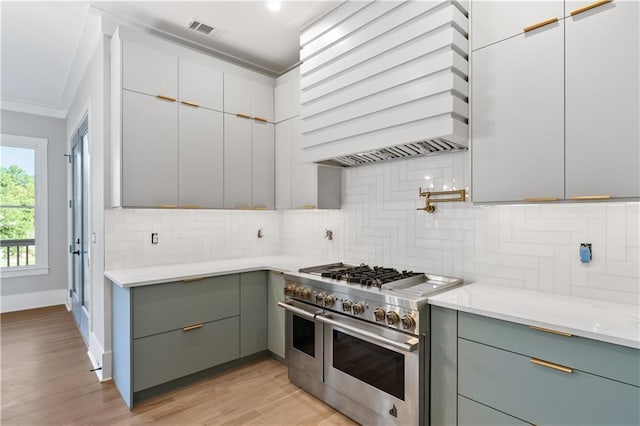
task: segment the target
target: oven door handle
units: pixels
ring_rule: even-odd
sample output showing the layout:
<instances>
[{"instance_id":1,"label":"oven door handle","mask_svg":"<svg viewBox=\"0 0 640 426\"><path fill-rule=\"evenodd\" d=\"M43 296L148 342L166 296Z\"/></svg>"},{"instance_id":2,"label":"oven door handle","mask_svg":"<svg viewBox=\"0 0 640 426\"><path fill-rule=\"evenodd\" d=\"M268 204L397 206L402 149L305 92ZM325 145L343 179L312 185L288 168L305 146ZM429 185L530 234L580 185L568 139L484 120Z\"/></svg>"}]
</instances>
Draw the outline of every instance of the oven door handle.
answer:
<instances>
[{"instance_id":1,"label":"oven door handle","mask_svg":"<svg viewBox=\"0 0 640 426\"><path fill-rule=\"evenodd\" d=\"M276 303L280 307L286 310L290 311L298 316L306 318L310 320L315 321L317 317L315 316L321 313L321 310L317 310L316 312L309 312L308 310L297 307L285 302L280 301Z\"/></svg>"},{"instance_id":2,"label":"oven door handle","mask_svg":"<svg viewBox=\"0 0 640 426\"><path fill-rule=\"evenodd\" d=\"M411 338L406 341L400 341L383 336L377 334L345 323L323 315L316 316L316 320L323 323L339 328L354 334L354 335L363 337L373 341L385 344L402 351L407 352L413 352L419 347L419 341L415 338Z\"/></svg>"}]
</instances>

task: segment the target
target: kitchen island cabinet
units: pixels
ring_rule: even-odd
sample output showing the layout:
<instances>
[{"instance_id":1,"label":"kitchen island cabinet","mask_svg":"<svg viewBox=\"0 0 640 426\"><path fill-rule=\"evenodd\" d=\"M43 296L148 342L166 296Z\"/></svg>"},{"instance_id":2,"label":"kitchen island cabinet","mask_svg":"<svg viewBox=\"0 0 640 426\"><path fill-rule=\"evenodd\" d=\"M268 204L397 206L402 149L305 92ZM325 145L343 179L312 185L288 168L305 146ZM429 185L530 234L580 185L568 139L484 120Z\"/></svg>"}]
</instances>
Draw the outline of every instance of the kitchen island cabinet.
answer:
<instances>
[{"instance_id":1,"label":"kitchen island cabinet","mask_svg":"<svg viewBox=\"0 0 640 426\"><path fill-rule=\"evenodd\" d=\"M614 344L575 335L561 327L557 330L537 326L535 321L518 323L438 306L432 306L431 363L431 425L524 424L639 424L640 416L637 404L640 399L640 350L636 347ZM475 303L473 310L477 312L479 306L493 305L472 298L460 299L462 293L469 295L464 288L452 290L453 295L440 295L431 303L446 304L458 299L462 310ZM498 308L493 315L503 316Z\"/></svg>"}]
</instances>

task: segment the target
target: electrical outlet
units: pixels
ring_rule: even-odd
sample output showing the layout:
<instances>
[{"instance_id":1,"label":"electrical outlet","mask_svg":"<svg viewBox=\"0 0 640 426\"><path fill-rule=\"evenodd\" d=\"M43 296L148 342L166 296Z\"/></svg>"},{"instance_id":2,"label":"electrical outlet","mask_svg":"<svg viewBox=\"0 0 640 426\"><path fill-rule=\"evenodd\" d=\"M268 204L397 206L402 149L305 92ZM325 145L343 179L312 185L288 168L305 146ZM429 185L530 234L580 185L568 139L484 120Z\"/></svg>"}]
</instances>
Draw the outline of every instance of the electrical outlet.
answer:
<instances>
[{"instance_id":1,"label":"electrical outlet","mask_svg":"<svg viewBox=\"0 0 640 426\"><path fill-rule=\"evenodd\" d=\"M580 259L582 263L590 263L592 259L592 244L590 243L581 243L579 253L580 251Z\"/></svg>"},{"instance_id":2,"label":"electrical outlet","mask_svg":"<svg viewBox=\"0 0 640 426\"><path fill-rule=\"evenodd\" d=\"M152 233L151 236L151 243L154 244L158 244L158 233Z\"/></svg>"}]
</instances>

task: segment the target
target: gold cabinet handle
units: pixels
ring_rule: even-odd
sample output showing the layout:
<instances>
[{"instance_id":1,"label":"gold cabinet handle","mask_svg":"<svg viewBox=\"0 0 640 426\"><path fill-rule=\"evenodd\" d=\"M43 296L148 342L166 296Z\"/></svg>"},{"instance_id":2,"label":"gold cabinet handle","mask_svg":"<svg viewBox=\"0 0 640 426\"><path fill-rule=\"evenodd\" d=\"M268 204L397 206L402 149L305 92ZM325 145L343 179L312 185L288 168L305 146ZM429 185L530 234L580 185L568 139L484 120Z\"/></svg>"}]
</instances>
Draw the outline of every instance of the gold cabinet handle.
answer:
<instances>
[{"instance_id":1,"label":"gold cabinet handle","mask_svg":"<svg viewBox=\"0 0 640 426\"><path fill-rule=\"evenodd\" d=\"M165 100L172 102L176 102L176 98L171 97L169 96L157 94L156 97L160 99Z\"/></svg>"},{"instance_id":2,"label":"gold cabinet handle","mask_svg":"<svg viewBox=\"0 0 640 426\"><path fill-rule=\"evenodd\" d=\"M262 117L256 116L254 116L253 119L257 121L267 123L268 121L267 119Z\"/></svg>"},{"instance_id":3,"label":"gold cabinet handle","mask_svg":"<svg viewBox=\"0 0 640 426\"><path fill-rule=\"evenodd\" d=\"M613 198L609 195L591 195L587 196L573 196L569 199L574 200L604 200Z\"/></svg>"},{"instance_id":4,"label":"gold cabinet handle","mask_svg":"<svg viewBox=\"0 0 640 426\"><path fill-rule=\"evenodd\" d=\"M300 207L303 209L316 209L316 206L314 205L312 205L308 204L310 205L304 205Z\"/></svg>"},{"instance_id":5,"label":"gold cabinet handle","mask_svg":"<svg viewBox=\"0 0 640 426\"><path fill-rule=\"evenodd\" d=\"M196 108L199 108L200 106L199 104L188 101L187 101L181 100L183 101L179 101L184 105L189 106Z\"/></svg>"},{"instance_id":6,"label":"gold cabinet handle","mask_svg":"<svg viewBox=\"0 0 640 426\"><path fill-rule=\"evenodd\" d=\"M236 116L242 118L250 119L253 118L249 115L244 114L240 113L236 113Z\"/></svg>"},{"instance_id":7,"label":"gold cabinet handle","mask_svg":"<svg viewBox=\"0 0 640 426\"><path fill-rule=\"evenodd\" d=\"M571 333L563 332L536 326L529 326L530 329L544 332L563 336L567 337L571 337L572 335Z\"/></svg>"},{"instance_id":8,"label":"gold cabinet handle","mask_svg":"<svg viewBox=\"0 0 640 426\"><path fill-rule=\"evenodd\" d=\"M176 209L177 207L177 205L167 204L159 204L155 206L157 207L155 208L166 209Z\"/></svg>"},{"instance_id":9,"label":"gold cabinet handle","mask_svg":"<svg viewBox=\"0 0 640 426\"><path fill-rule=\"evenodd\" d=\"M527 202L552 202L560 200L556 197L531 197L529 198L525 198L524 201Z\"/></svg>"},{"instance_id":10,"label":"gold cabinet handle","mask_svg":"<svg viewBox=\"0 0 640 426\"><path fill-rule=\"evenodd\" d=\"M199 209L202 207L198 205L183 205L179 208L186 209Z\"/></svg>"},{"instance_id":11,"label":"gold cabinet handle","mask_svg":"<svg viewBox=\"0 0 640 426\"><path fill-rule=\"evenodd\" d=\"M603 5L611 2L613 0L600 0L595 2L594 2L585 6L572 10L570 13L571 16L574 16L592 9Z\"/></svg>"},{"instance_id":12,"label":"gold cabinet handle","mask_svg":"<svg viewBox=\"0 0 640 426\"><path fill-rule=\"evenodd\" d=\"M206 278L204 277L197 277L195 278L189 278L183 279L184 284L185 283L189 283L203 280Z\"/></svg>"},{"instance_id":13,"label":"gold cabinet handle","mask_svg":"<svg viewBox=\"0 0 640 426\"><path fill-rule=\"evenodd\" d=\"M523 28L523 31L526 33L542 27L553 23L558 21L558 17L553 17L548 19L529 26Z\"/></svg>"},{"instance_id":14,"label":"gold cabinet handle","mask_svg":"<svg viewBox=\"0 0 640 426\"><path fill-rule=\"evenodd\" d=\"M530 362L534 364L549 368L566 373L570 374L574 372L572 368L553 363L535 358L530 358Z\"/></svg>"},{"instance_id":15,"label":"gold cabinet handle","mask_svg":"<svg viewBox=\"0 0 640 426\"><path fill-rule=\"evenodd\" d=\"M254 206L254 209L257 210L265 210L269 209L267 207L262 205L257 205L259 206Z\"/></svg>"},{"instance_id":16,"label":"gold cabinet handle","mask_svg":"<svg viewBox=\"0 0 640 426\"><path fill-rule=\"evenodd\" d=\"M183 331L189 331L201 328L203 327L203 324L201 323L197 324L195 324L184 327L183 326Z\"/></svg>"}]
</instances>

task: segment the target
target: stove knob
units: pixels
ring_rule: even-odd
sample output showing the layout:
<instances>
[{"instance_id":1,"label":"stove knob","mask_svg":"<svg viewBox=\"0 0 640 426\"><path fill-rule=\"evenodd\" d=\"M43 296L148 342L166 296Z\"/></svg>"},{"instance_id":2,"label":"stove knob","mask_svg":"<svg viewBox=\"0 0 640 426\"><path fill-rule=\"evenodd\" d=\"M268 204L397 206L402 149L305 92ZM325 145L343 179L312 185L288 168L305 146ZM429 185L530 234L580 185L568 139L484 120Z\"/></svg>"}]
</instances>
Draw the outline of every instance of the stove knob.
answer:
<instances>
[{"instance_id":1,"label":"stove knob","mask_svg":"<svg viewBox=\"0 0 640 426\"><path fill-rule=\"evenodd\" d=\"M324 300L324 304L326 307L330 307L334 306L336 300L334 295L327 295Z\"/></svg>"},{"instance_id":2,"label":"stove knob","mask_svg":"<svg viewBox=\"0 0 640 426\"><path fill-rule=\"evenodd\" d=\"M302 296L302 292L303 288L300 286L295 286L294 289L294 296L296 297L300 297Z\"/></svg>"},{"instance_id":3,"label":"stove knob","mask_svg":"<svg viewBox=\"0 0 640 426\"><path fill-rule=\"evenodd\" d=\"M352 307L353 314L357 314L356 315L364 313L365 309L365 307L363 303L354 303Z\"/></svg>"},{"instance_id":4,"label":"stove knob","mask_svg":"<svg viewBox=\"0 0 640 426\"><path fill-rule=\"evenodd\" d=\"M410 315L404 315L402 318L402 320L403 328L407 329L411 329L415 327L416 325L414 318Z\"/></svg>"},{"instance_id":5,"label":"stove knob","mask_svg":"<svg viewBox=\"0 0 640 426\"><path fill-rule=\"evenodd\" d=\"M310 298L311 292L308 288L303 288L301 291L301 295L302 299L307 300L311 299Z\"/></svg>"},{"instance_id":6,"label":"stove knob","mask_svg":"<svg viewBox=\"0 0 640 426\"><path fill-rule=\"evenodd\" d=\"M325 294L323 293L317 293L315 296L315 302L320 305L323 305L325 298Z\"/></svg>"},{"instance_id":7,"label":"stove knob","mask_svg":"<svg viewBox=\"0 0 640 426\"><path fill-rule=\"evenodd\" d=\"M294 296L295 286L294 284L287 284L287 285L285 288L285 295L290 296Z\"/></svg>"},{"instance_id":8,"label":"stove knob","mask_svg":"<svg viewBox=\"0 0 640 426\"><path fill-rule=\"evenodd\" d=\"M342 302L342 310L345 312L349 312L351 311L353 302L350 300L347 299Z\"/></svg>"},{"instance_id":9,"label":"stove knob","mask_svg":"<svg viewBox=\"0 0 640 426\"><path fill-rule=\"evenodd\" d=\"M400 319L399 315L394 311L391 311L387 313L387 323L391 325L393 325L398 323Z\"/></svg>"},{"instance_id":10,"label":"stove knob","mask_svg":"<svg viewBox=\"0 0 640 426\"><path fill-rule=\"evenodd\" d=\"M386 318L386 314L384 309L381 307L377 307L374 311L374 316L376 321L382 321Z\"/></svg>"}]
</instances>

